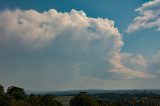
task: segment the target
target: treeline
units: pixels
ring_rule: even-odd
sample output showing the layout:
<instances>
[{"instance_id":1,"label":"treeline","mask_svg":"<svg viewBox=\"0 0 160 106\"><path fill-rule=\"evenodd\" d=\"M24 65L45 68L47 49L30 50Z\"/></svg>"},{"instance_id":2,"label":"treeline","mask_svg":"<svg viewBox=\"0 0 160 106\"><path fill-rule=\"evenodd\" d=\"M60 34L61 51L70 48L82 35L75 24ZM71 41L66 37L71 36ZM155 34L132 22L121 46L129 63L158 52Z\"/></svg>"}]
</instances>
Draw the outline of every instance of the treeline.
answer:
<instances>
[{"instance_id":1,"label":"treeline","mask_svg":"<svg viewBox=\"0 0 160 106\"><path fill-rule=\"evenodd\" d=\"M39 95L31 94L29 95L25 94L25 92L23 88L16 87L14 86L8 87L7 91L5 93L3 86L0 85L0 106L62 106L62 104L56 100L54 95L49 94L43 95ZM121 106L120 104L113 102L109 102L105 101L97 100L93 98L85 92L82 92L77 95L73 96L73 97L70 101L70 106Z\"/></svg>"},{"instance_id":2,"label":"treeline","mask_svg":"<svg viewBox=\"0 0 160 106\"><path fill-rule=\"evenodd\" d=\"M40 95L33 95L35 94L27 95L25 94L24 89L18 87L12 86L8 88L6 92L4 90L3 86L0 85L0 106L62 106L62 104L56 100L55 101L55 96L51 95L52 94Z\"/></svg>"},{"instance_id":3,"label":"treeline","mask_svg":"<svg viewBox=\"0 0 160 106\"><path fill-rule=\"evenodd\" d=\"M72 98L70 102L70 106L123 106L121 103L108 101L104 101L95 99L85 92L82 92Z\"/></svg>"}]
</instances>

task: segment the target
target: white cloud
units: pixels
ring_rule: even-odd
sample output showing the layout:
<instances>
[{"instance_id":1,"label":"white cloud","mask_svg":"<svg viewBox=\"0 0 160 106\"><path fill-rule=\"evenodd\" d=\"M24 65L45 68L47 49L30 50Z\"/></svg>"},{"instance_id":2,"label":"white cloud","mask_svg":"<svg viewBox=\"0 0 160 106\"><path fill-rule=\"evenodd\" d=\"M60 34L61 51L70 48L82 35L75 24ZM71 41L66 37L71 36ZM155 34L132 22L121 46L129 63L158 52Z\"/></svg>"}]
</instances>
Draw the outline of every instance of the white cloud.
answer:
<instances>
[{"instance_id":1,"label":"white cloud","mask_svg":"<svg viewBox=\"0 0 160 106\"><path fill-rule=\"evenodd\" d=\"M115 65L114 68L113 68L110 70L116 73L119 73L121 75L121 79L127 79L142 78L152 78L156 77L155 75L144 70L146 67L146 61L141 54L136 54L122 53L118 53L120 54L116 54L112 59L111 63L113 63Z\"/></svg>"},{"instance_id":2,"label":"white cloud","mask_svg":"<svg viewBox=\"0 0 160 106\"><path fill-rule=\"evenodd\" d=\"M147 69L151 72L152 72L158 76L160 76L160 52L157 52L157 53L153 55L149 61L147 63L147 68L145 69Z\"/></svg>"},{"instance_id":3,"label":"white cloud","mask_svg":"<svg viewBox=\"0 0 160 106\"><path fill-rule=\"evenodd\" d=\"M16 75L20 77L16 77L17 81L24 82L20 79L23 77L26 83L34 83L34 80L48 84L45 82L53 82L54 84L61 83L61 84L68 83L81 83L85 80L82 80L86 78L92 77L96 79L122 79L145 78L150 78L155 77L148 73L138 68L132 68L137 65L144 67L145 63L141 55L123 54L121 53L121 49L123 45L123 42L120 34L118 30L114 25L114 21L106 19L99 18L95 18L87 17L83 11L79 11L73 10L70 12L62 13L52 9L47 12L40 13L34 10L22 10L19 9L15 10L6 10L0 12L0 44L1 42L0 49L4 52L0 52L0 58L4 60L0 62L1 70L7 70L4 72L0 70L0 78L4 78L3 81L8 81L8 79L14 78ZM34 48L36 50L30 50L27 48ZM4 73L6 74L5 78L3 77ZM17 73L14 75L9 73ZM41 51L41 46L43 48ZM13 72L9 71L12 70Z\"/></svg>"},{"instance_id":4,"label":"white cloud","mask_svg":"<svg viewBox=\"0 0 160 106\"><path fill-rule=\"evenodd\" d=\"M18 9L16 10L12 10L14 11L8 10L2 11L0 14L0 22L1 20L0 26L1 30L0 31L0 37L1 41L12 40L14 39L30 45L31 46L42 45L42 44L54 39L56 36L60 35L66 31L66 32L72 30L78 31L82 31L82 33L91 33L89 34L87 39L94 38L94 37L98 39L99 36L95 34L91 31L95 31L95 33L101 33L100 35L100 36L104 35L102 33L107 33L113 36L120 36L119 32L118 31L114 26L114 22L107 19L100 19L102 18L97 19L86 17L85 13L83 11L79 11L73 10L69 13L58 13L56 10L52 9L47 12L40 13L34 10L23 11L23 10ZM118 46L122 46L122 41L117 40ZM79 37L75 35L74 37Z\"/></svg>"},{"instance_id":5,"label":"white cloud","mask_svg":"<svg viewBox=\"0 0 160 106\"><path fill-rule=\"evenodd\" d=\"M125 53L121 53L122 58L123 60L122 59L122 64L124 64L131 68L142 68L146 67L146 61L143 56L144 55L138 54Z\"/></svg>"},{"instance_id":6,"label":"white cloud","mask_svg":"<svg viewBox=\"0 0 160 106\"><path fill-rule=\"evenodd\" d=\"M136 31L143 29L156 28L158 32L160 29L160 0L154 0L143 4L142 7L139 8L134 11L138 12L140 15L141 16L137 16L134 20L133 23L130 24L126 32L130 33Z\"/></svg>"}]
</instances>

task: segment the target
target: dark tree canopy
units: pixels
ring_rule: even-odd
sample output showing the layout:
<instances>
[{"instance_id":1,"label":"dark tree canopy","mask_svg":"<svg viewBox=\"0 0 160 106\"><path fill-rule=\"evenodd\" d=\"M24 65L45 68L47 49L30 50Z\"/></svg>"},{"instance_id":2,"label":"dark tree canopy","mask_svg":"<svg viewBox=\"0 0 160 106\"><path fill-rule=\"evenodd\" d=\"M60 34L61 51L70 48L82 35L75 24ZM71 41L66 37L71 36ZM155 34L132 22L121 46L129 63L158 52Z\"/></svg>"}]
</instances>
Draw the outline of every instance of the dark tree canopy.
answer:
<instances>
[{"instance_id":1,"label":"dark tree canopy","mask_svg":"<svg viewBox=\"0 0 160 106\"><path fill-rule=\"evenodd\" d=\"M19 87L11 86L10 88L9 86L7 90L7 94L13 95L11 94L18 93L25 94L24 89Z\"/></svg>"},{"instance_id":2,"label":"dark tree canopy","mask_svg":"<svg viewBox=\"0 0 160 106\"><path fill-rule=\"evenodd\" d=\"M18 87L12 86L7 89L7 94L11 95L12 96L17 100L23 100L27 98L25 94L24 89Z\"/></svg>"},{"instance_id":3,"label":"dark tree canopy","mask_svg":"<svg viewBox=\"0 0 160 106\"><path fill-rule=\"evenodd\" d=\"M24 89L19 87L12 86L8 88L6 94L4 91L3 86L1 86L1 89L0 89L2 93L0 95L0 106L62 106L62 104L56 100L54 95L50 94L42 95L37 95L33 94L29 95L26 95ZM82 92L72 98L70 102L70 106L123 106L121 105L110 102L103 101L99 100L97 100L85 92Z\"/></svg>"},{"instance_id":4,"label":"dark tree canopy","mask_svg":"<svg viewBox=\"0 0 160 106\"><path fill-rule=\"evenodd\" d=\"M70 104L72 106L95 106L96 103L94 99L86 93L84 92L82 92L80 93L71 99Z\"/></svg>"},{"instance_id":5,"label":"dark tree canopy","mask_svg":"<svg viewBox=\"0 0 160 106\"><path fill-rule=\"evenodd\" d=\"M4 91L3 86L0 86L0 92L3 92L0 95L0 106L62 106L62 104L56 100L54 95L49 94L43 95L37 95L33 94L29 95L25 94L25 92L23 88L13 86L9 87L8 88L6 94Z\"/></svg>"},{"instance_id":6,"label":"dark tree canopy","mask_svg":"<svg viewBox=\"0 0 160 106\"><path fill-rule=\"evenodd\" d=\"M123 106L120 104L114 103L106 101L96 100L96 99L91 97L90 95L85 92L82 92L72 98L70 102L70 106Z\"/></svg>"},{"instance_id":7,"label":"dark tree canopy","mask_svg":"<svg viewBox=\"0 0 160 106\"><path fill-rule=\"evenodd\" d=\"M42 98L42 100L45 106L62 106L61 103L60 103L55 100L55 96L50 94L46 94L48 95L44 95Z\"/></svg>"},{"instance_id":8,"label":"dark tree canopy","mask_svg":"<svg viewBox=\"0 0 160 106\"><path fill-rule=\"evenodd\" d=\"M4 88L1 84L0 86L0 94L3 94L4 92Z\"/></svg>"}]
</instances>

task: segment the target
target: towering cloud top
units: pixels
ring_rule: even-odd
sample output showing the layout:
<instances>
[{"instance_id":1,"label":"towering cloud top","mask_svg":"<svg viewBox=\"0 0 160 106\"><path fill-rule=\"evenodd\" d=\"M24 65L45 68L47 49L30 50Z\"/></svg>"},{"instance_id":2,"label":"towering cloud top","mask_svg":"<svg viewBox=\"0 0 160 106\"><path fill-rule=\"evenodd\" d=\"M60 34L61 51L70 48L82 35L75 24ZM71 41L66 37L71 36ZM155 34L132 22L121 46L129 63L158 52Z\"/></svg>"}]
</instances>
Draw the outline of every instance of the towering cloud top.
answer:
<instances>
[{"instance_id":1,"label":"towering cloud top","mask_svg":"<svg viewBox=\"0 0 160 106\"><path fill-rule=\"evenodd\" d=\"M145 78L151 78L156 77L149 73L144 71L145 65L146 65L142 55L138 54L138 55L129 54L125 53L121 53L121 49L123 45L122 37L118 30L114 25L114 21L106 19L100 18L95 18L87 17L85 13L82 11L71 10L71 12L60 13L53 9L46 12L41 13L34 10L22 10L19 9L15 10L5 10L0 12L0 50L4 52L0 52L0 58L5 61L0 61L0 76L5 82L9 79L13 78L15 79L10 80L17 83L23 83L29 84L33 83L33 86L37 86L37 82L46 84L51 83L55 85L63 86L65 82L66 84L70 83L72 85L77 84L79 86L84 83L84 78L89 80L88 85L91 84L98 79L122 79ZM136 68L133 66L139 66Z\"/></svg>"},{"instance_id":2,"label":"towering cloud top","mask_svg":"<svg viewBox=\"0 0 160 106\"><path fill-rule=\"evenodd\" d=\"M81 37L87 38L84 40L94 39L98 39L101 35L101 37L105 37L106 36L105 32L106 33L116 38L118 42L117 43L118 47L122 45L122 41L121 41L117 39L121 39L118 31L114 26L114 22L110 20L98 18L98 19L86 17L85 13L83 11L79 11L73 10L69 13L60 13L53 9L52 9L47 12L40 13L34 10L31 10L25 11L17 9L18 10L7 10L0 12L0 29L1 27L0 34L0 38L2 41L11 40L18 40L30 46L40 46L52 40L57 36L60 36L64 34L62 33L78 31L77 33L82 30ZM85 35L82 33L88 33L88 35L83 36ZM76 36L79 37L75 33L74 37L76 38Z\"/></svg>"}]
</instances>

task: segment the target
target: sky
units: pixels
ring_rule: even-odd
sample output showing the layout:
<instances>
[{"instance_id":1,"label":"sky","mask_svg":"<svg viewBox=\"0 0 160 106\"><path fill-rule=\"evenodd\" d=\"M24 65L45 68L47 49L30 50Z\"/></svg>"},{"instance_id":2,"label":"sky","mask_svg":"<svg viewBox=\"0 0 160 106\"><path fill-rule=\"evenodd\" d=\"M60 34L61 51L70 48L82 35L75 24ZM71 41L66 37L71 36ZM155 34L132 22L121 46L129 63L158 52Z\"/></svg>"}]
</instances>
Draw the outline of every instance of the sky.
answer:
<instances>
[{"instance_id":1,"label":"sky","mask_svg":"<svg viewBox=\"0 0 160 106\"><path fill-rule=\"evenodd\" d=\"M15 86L19 86L29 90L64 90L87 89L159 89L160 87L159 80L160 82L160 48L159 44L160 38L160 0L91 0L41 0L37 1L29 0L0 0L0 83L6 87L14 85Z\"/></svg>"}]
</instances>

